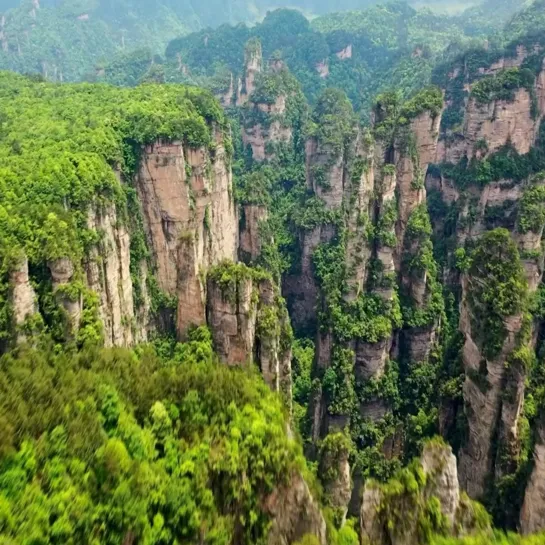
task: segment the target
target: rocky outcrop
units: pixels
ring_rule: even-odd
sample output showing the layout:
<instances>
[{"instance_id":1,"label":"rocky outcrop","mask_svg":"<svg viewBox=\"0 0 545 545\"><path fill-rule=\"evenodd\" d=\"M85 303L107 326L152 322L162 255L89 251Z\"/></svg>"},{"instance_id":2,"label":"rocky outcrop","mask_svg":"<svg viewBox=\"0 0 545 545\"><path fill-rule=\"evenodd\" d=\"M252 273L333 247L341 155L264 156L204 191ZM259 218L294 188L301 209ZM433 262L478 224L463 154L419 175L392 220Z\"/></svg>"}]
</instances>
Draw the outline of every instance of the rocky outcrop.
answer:
<instances>
[{"instance_id":1,"label":"rocky outcrop","mask_svg":"<svg viewBox=\"0 0 545 545\"><path fill-rule=\"evenodd\" d=\"M249 124L243 128L242 135L242 140L244 145L251 148L253 160L260 162L272 159L276 156L275 145L283 143L289 143L292 137L292 129L288 126L284 126L283 122L277 118L285 115L285 100L283 96L276 102L279 102L278 111L281 113L275 114L268 113L264 114L272 117L256 124ZM275 115L275 119L271 118Z\"/></svg>"},{"instance_id":2,"label":"rocky outcrop","mask_svg":"<svg viewBox=\"0 0 545 545\"><path fill-rule=\"evenodd\" d=\"M521 154L527 153L536 142L540 125L540 118L545 112L545 63L542 70L538 73L533 87L514 89L510 99L497 99L491 96L489 101L481 100L471 94L474 87L479 81L473 73L467 74L467 66L458 66L450 75L450 82L447 86L453 84L459 94L462 86L464 92L469 93L469 98L463 102L463 121L461 126L448 130L438 146L436 163L457 163L463 158L481 157L495 152L507 144L511 145ZM534 48L519 46L515 55L503 57L491 65L479 68L479 79L483 76L488 78L501 77L501 73L508 69L518 69L530 55L538 54L541 46L536 44ZM453 107L452 100L447 89L446 107Z\"/></svg>"},{"instance_id":3,"label":"rocky outcrop","mask_svg":"<svg viewBox=\"0 0 545 545\"><path fill-rule=\"evenodd\" d=\"M229 85L226 91L217 95L216 95L218 99L223 107L227 108L231 107L236 99L235 96L234 77L232 73L230 73Z\"/></svg>"},{"instance_id":4,"label":"rocky outcrop","mask_svg":"<svg viewBox=\"0 0 545 545\"><path fill-rule=\"evenodd\" d=\"M536 533L545 529L545 422L542 418L537 427L537 439L533 456L534 465L526 491L520 518L520 526L522 533L527 534Z\"/></svg>"},{"instance_id":5,"label":"rocky outcrop","mask_svg":"<svg viewBox=\"0 0 545 545\"><path fill-rule=\"evenodd\" d=\"M527 205L530 199L536 207L541 207L540 189L534 190L541 182L533 177L522 180L506 168L490 177L485 170L504 155L507 166L512 157L524 155L532 162L530 151L537 146L539 129L545 111L543 105L544 71L538 72L533 86L530 72L520 73L516 71L531 54L539 58L539 48L519 46L512 54L478 70L463 61L450 73L446 91L446 122L437 150L434 166L425 184L439 196L445 211L457 216L455 229L448 226L451 245L475 259L474 246L493 229L507 229L499 254L503 255L499 269L506 262L520 264L520 271L510 270L527 292L521 299L534 293L541 283L543 272L542 229L538 215L528 212ZM462 487L474 498L484 497L503 476L515 474L519 468L521 456L521 425L529 362L535 349L535 325L527 317L522 306L516 305L496 323L501 332L495 340L496 348L491 350L484 340L493 328L483 323L493 313L488 306L485 312L477 295L492 279L491 267L484 276L474 270L460 279L460 272L455 270L456 256L448 255L450 266L443 271L443 277L455 292L462 287L459 328L465 339L461 355L465 371L463 398L468 427L467 439L461 448L459 470ZM438 241L445 235L444 218L434 218ZM520 77L520 88L511 88L496 78ZM493 255L486 255L487 262L495 259ZM493 91L495 83L503 92ZM458 94L452 93L451 84L455 86ZM510 74L504 70L515 68ZM465 93L465 101L459 98Z\"/></svg>"},{"instance_id":6,"label":"rocky outcrop","mask_svg":"<svg viewBox=\"0 0 545 545\"><path fill-rule=\"evenodd\" d=\"M247 42L245 49L245 54L244 63L245 69L244 78L239 81L237 88L236 106L242 106L247 103L249 98L255 89L255 83L257 75L262 71L263 57L261 43L258 38L252 38Z\"/></svg>"},{"instance_id":7,"label":"rocky outcrop","mask_svg":"<svg viewBox=\"0 0 545 545\"><path fill-rule=\"evenodd\" d=\"M53 291L58 304L63 308L66 313L68 324L68 329L67 333L68 337L73 338L75 333L79 327L83 302L80 292L73 293L68 288L70 282L74 276L74 265L69 258L60 258L47 263L51 273Z\"/></svg>"},{"instance_id":8,"label":"rocky outcrop","mask_svg":"<svg viewBox=\"0 0 545 545\"><path fill-rule=\"evenodd\" d=\"M481 508L470 501L460 491L458 480L456 460L451 448L435 440L426 445L419 462L404 470L389 485L383 486L373 482L367 483L364 489L360 518L360 530L363 545L407 545L421 542L420 529L422 525L437 531L434 525L441 522L429 518L429 510L438 509L443 517L445 526L440 529L452 535L463 535L475 530L485 530L489 528L487 519L480 516Z\"/></svg>"},{"instance_id":9,"label":"rocky outcrop","mask_svg":"<svg viewBox=\"0 0 545 545\"><path fill-rule=\"evenodd\" d=\"M13 322L17 329L25 324L26 320L38 312L38 308L36 294L30 282L28 267L28 261L26 257L22 257L15 268L11 269L9 282L10 288L10 300L13 311ZM24 335L17 333L17 342L23 342L25 339Z\"/></svg>"},{"instance_id":10,"label":"rocky outcrop","mask_svg":"<svg viewBox=\"0 0 545 545\"><path fill-rule=\"evenodd\" d=\"M268 70L261 73L260 67L260 80L255 80L255 61L249 60L246 66L246 79L252 79L251 90L244 101L243 115L242 140L245 148L251 149L253 160L259 162L273 159L276 155L276 147L281 144L289 144L292 138L293 129L287 118L287 104L298 85L281 61L276 61L268 66ZM292 79L293 86L286 86L286 81Z\"/></svg>"},{"instance_id":11,"label":"rocky outcrop","mask_svg":"<svg viewBox=\"0 0 545 545\"><path fill-rule=\"evenodd\" d=\"M291 328L284 302L272 280L268 276L259 274L242 264L237 265L225 263L211 269L207 281L207 301L206 305L207 321L211 331L215 350L221 360L228 365L241 366L258 363L266 383L274 390L284 394L288 407L291 403Z\"/></svg>"},{"instance_id":12,"label":"rocky outcrop","mask_svg":"<svg viewBox=\"0 0 545 545\"><path fill-rule=\"evenodd\" d=\"M261 224L268 218L268 212L265 206L249 204L241 207L240 233L239 258L245 262L251 262L258 258L261 252L262 243L260 229Z\"/></svg>"},{"instance_id":13,"label":"rocky outcrop","mask_svg":"<svg viewBox=\"0 0 545 545\"><path fill-rule=\"evenodd\" d=\"M430 443L425 446L420 462L422 466L423 471L427 478L425 494L438 499L441 505L441 511L448 521L449 525L453 526L455 522L457 513L460 507L461 496L458 479L457 464L456 458L449 447L439 444Z\"/></svg>"},{"instance_id":14,"label":"rocky outcrop","mask_svg":"<svg viewBox=\"0 0 545 545\"><path fill-rule=\"evenodd\" d=\"M318 504L312 496L307 484L299 474L294 474L286 485L278 489L266 499L265 508L272 520L267 541L268 545L292 545L307 535L315 536L320 545L326 545L326 525Z\"/></svg>"},{"instance_id":15,"label":"rocky outcrop","mask_svg":"<svg viewBox=\"0 0 545 545\"><path fill-rule=\"evenodd\" d=\"M148 242L151 249L159 288L169 296L178 298L178 316L177 331L180 338L184 338L190 325L201 325L205 323L204 304L205 286L201 282L202 273L209 267L226 259L232 260L236 257L238 241L238 224L236 208L233 201L232 178L226 163L225 151L219 134L217 134L215 155L211 156L208 150L185 148L178 142L160 142L145 148L137 180L137 187L143 211Z\"/></svg>"},{"instance_id":16,"label":"rocky outcrop","mask_svg":"<svg viewBox=\"0 0 545 545\"><path fill-rule=\"evenodd\" d=\"M403 245L407 224L412 213L417 207L425 201L426 195L424 183L429 164L435 160L437 149L441 119L441 115L433 115L426 110L412 121L408 130L408 137L411 142L407 145L405 135L402 141L397 143L395 159L399 214L396 230L398 238L398 248Z\"/></svg>"},{"instance_id":17,"label":"rocky outcrop","mask_svg":"<svg viewBox=\"0 0 545 545\"><path fill-rule=\"evenodd\" d=\"M257 310L257 302L254 296L254 282L250 275L239 279L234 279L232 285L223 285L212 276L208 278L207 287L207 305L208 323L212 333L215 350L221 360L227 364L237 366L251 364L255 342Z\"/></svg>"},{"instance_id":18,"label":"rocky outcrop","mask_svg":"<svg viewBox=\"0 0 545 545\"><path fill-rule=\"evenodd\" d=\"M526 370L528 366L527 356L531 333L531 326L525 318L524 301L527 296L527 286L522 265L518 261L516 245L507 231L499 229L486 234L479 243L474 253L472 266L462 280L462 299L460 317L460 330L464 335L465 340L462 352L462 358L466 376L463 391L469 433L460 455L460 472L462 485L472 497L478 498L484 495L488 478L494 476L499 477L509 470L508 460L515 460L518 440L518 422L522 407ZM503 314L489 300L486 294L501 288L505 282L511 282L507 304L501 307Z\"/></svg>"},{"instance_id":19,"label":"rocky outcrop","mask_svg":"<svg viewBox=\"0 0 545 545\"><path fill-rule=\"evenodd\" d=\"M328 60L327 59L325 60L320 62L316 64L315 68L320 77L320 78L325 79L328 77L330 72Z\"/></svg>"},{"instance_id":20,"label":"rocky outcrop","mask_svg":"<svg viewBox=\"0 0 545 545\"><path fill-rule=\"evenodd\" d=\"M471 98L465 111L463 127L463 139L457 139L448 144L444 142L439 146L437 162L447 162L456 163L463 157L471 158L475 155L479 142L486 142L488 153L492 153L509 143L521 154L527 153L535 142L539 125L532 111L532 97L526 89L520 89L516 92L513 101L497 100L484 105Z\"/></svg>"},{"instance_id":21,"label":"rocky outcrop","mask_svg":"<svg viewBox=\"0 0 545 545\"><path fill-rule=\"evenodd\" d=\"M324 488L325 500L330 507L332 507L344 523L352 493L352 483L351 470L349 462L350 448L350 440L342 433L330 433L323 442L321 446L319 472Z\"/></svg>"},{"instance_id":22,"label":"rocky outcrop","mask_svg":"<svg viewBox=\"0 0 545 545\"><path fill-rule=\"evenodd\" d=\"M316 324L316 318L317 300L319 291L313 268L313 253L322 241L322 231L319 226L311 230L305 230L299 233L300 260L298 273L286 277L283 283L283 290L288 303L289 312L293 327L297 331L314 331Z\"/></svg>"},{"instance_id":23,"label":"rocky outcrop","mask_svg":"<svg viewBox=\"0 0 545 545\"><path fill-rule=\"evenodd\" d=\"M99 296L99 314L104 327L105 346L131 346L134 342L147 340L148 332L151 328L150 319L150 304L147 283L147 271L145 261L140 264L139 273L141 294L139 307L135 310L133 281L131 274L130 236L126 226L120 219L115 205L94 206L90 210L88 216L88 228L103 234L97 246L92 248L84 264L87 286Z\"/></svg>"},{"instance_id":24,"label":"rocky outcrop","mask_svg":"<svg viewBox=\"0 0 545 545\"><path fill-rule=\"evenodd\" d=\"M339 51L335 54L338 59L341 60L351 59L353 55L353 45L349 43L346 47Z\"/></svg>"}]
</instances>

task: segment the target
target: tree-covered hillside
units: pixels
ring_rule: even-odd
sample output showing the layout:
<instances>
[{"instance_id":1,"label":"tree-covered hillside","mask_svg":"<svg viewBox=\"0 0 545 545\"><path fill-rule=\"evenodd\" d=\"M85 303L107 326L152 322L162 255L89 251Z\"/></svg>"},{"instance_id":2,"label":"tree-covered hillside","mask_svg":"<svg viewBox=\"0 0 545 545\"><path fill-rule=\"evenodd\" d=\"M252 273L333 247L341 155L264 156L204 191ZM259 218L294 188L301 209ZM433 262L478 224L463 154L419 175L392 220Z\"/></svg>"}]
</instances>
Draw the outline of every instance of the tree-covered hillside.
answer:
<instances>
[{"instance_id":1,"label":"tree-covered hillside","mask_svg":"<svg viewBox=\"0 0 545 545\"><path fill-rule=\"evenodd\" d=\"M5 3L6 17L0 20L0 64L29 74L0 71L0 545L544 545L545 522L545 0L487 0L481 5L453 0L445 12L431 11L440 1L340 4L351 10L313 17L331 3L307 0L265 13L273 1L115 0L28 0Z\"/></svg>"},{"instance_id":2,"label":"tree-covered hillside","mask_svg":"<svg viewBox=\"0 0 545 545\"><path fill-rule=\"evenodd\" d=\"M98 62L107 64L118 55L122 57L144 48L150 52L150 56L162 53L169 40L191 32L224 24L251 23L262 20L270 10L287 6L283 2L270 0L240 1L209 0L203 3L190 0L76 0L4 0L0 5L1 20L0 37L0 69L9 69L24 73L40 73L49 80L68 81L79 80L93 72ZM463 26L462 34L479 35L499 27L508 15L521 6L524 0L516 0L503 5L503 0L489 0L485 8L468 9L467 16L451 21L444 17L435 17L429 12L415 17L410 10L390 9L366 12L353 12L316 20L314 28L326 33L336 30L365 33L370 30L373 44L389 47L428 43L433 46L455 38ZM331 3L321 0L296 0L288 6L299 9L308 16L332 11ZM379 3L374 0L358 1L346 0L335 5L334 10L364 9ZM324 43L317 43L313 47L315 54L324 54ZM495 16L492 20L484 14L493 8ZM372 51L373 55L382 55L382 51Z\"/></svg>"},{"instance_id":3,"label":"tree-covered hillside","mask_svg":"<svg viewBox=\"0 0 545 545\"><path fill-rule=\"evenodd\" d=\"M431 81L433 67L443 58L452 58L465 49L504 42L499 32L518 3L499 11L493 20L484 16L485 8L471 9L458 16L434 13L428 10L415 10L402 1L378 5L362 11L332 14L310 21L297 10L278 10L268 13L263 22L252 27L223 25L215 30L208 29L175 39L168 44L164 58L152 54L151 50L141 50L119 56L102 66L98 75L91 78L120 85L132 85L145 81L183 82L206 86L216 93L226 93L231 85L231 78L235 81L243 74L245 44L251 38L258 38L262 45L264 60L282 60L299 81L307 98L313 103L321 91L329 87L339 87L347 93L354 106L366 116L376 95L385 89L396 88L406 97Z\"/></svg>"},{"instance_id":4,"label":"tree-covered hillside","mask_svg":"<svg viewBox=\"0 0 545 545\"><path fill-rule=\"evenodd\" d=\"M61 352L47 341L33 348L23 348L0 358L0 543L12 545L35 543L66 545L199 543L229 545L237 535L237 543L251 545L264 544L269 521L265 503L270 494L306 466L299 445L285 434L286 421L281 404L255 373L231 370L215 362L209 333L204 329L194 331L188 344L166 347L142 347L137 350L102 350L88 346L82 351Z\"/></svg>"}]
</instances>

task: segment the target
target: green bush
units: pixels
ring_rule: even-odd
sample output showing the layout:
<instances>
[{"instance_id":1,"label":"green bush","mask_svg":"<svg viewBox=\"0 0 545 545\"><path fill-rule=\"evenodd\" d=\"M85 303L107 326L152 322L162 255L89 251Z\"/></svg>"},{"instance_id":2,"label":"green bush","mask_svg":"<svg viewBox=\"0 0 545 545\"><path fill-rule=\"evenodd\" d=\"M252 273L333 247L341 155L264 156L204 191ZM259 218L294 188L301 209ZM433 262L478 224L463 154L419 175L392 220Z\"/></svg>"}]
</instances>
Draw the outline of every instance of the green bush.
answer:
<instances>
[{"instance_id":1,"label":"green bush","mask_svg":"<svg viewBox=\"0 0 545 545\"><path fill-rule=\"evenodd\" d=\"M485 358L492 359L500 352L507 334L504 323L505 318L524 312L528 304L528 287L516 245L508 231L504 229L496 229L483 235L472 255L471 264L468 274L468 299L472 316L472 329L476 337L482 345Z\"/></svg>"},{"instance_id":2,"label":"green bush","mask_svg":"<svg viewBox=\"0 0 545 545\"><path fill-rule=\"evenodd\" d=\"M497 75L484 77L474 85L471 92L471 96L480 104L486 104L496 100L513 101L516 91L522 88L526 89L530 92L533 92L533 88L535 77L533 73L527 69L511 68L499 72Z\"/></svg>"}]
</instances>

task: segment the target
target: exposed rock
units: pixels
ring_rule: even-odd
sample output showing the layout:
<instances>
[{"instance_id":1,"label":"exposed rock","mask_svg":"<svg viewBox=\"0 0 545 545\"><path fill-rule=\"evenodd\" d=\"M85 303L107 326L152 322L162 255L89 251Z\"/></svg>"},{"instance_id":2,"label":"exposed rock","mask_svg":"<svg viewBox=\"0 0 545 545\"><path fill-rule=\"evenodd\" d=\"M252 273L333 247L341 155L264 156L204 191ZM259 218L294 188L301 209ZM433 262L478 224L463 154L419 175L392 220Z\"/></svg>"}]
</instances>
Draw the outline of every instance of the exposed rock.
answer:
<instances>
[{"instance_id":1,"label":"exposed rock","mask_svg":"<svg viewBox=\"0 0 545 545\"><path fill-rule=\"evenodd\" d=\"M300 270L298 274L287 276L283 284L283 288L287 301L293 327L297 330L301 331L314 329L316 322L316 310L318 294L318 286L314 275L313 262L312 257L315 250L322 241L322 235L320 227L313 228L315 229L303 231L299 236L300 239L299 244L301 252L300 261Z\"/></svg>"},{"instance_id":2,"label":"exposed rock","mask_svg":"<svg viewBox=\"0 0 545 545\"><path fill-rule=\"evenodd\" d=\"M515 56L505 56L493 63L487 68L481 67L479 70L480 74L487 75L494 75L502 70L510 68L520 67L529 54L527 50L523 45L517 46Z\"/></svg>"},{"instance_id":3,"label":"exposed rock","mask_svg":"<svg viewBox=\"0 0 545 545\"><path fill-rule=\"evenodd\" d=\"M355 301L363 291L367 282L369 260L372 254L372 250L368 241L368 234L366 230L372 221L375 185L375 175L373 150L368 150L359 140L356 144L356 156L363 161L364 166L359 180L352 180L352 184L349 184L349 194L346 199L353 202L347 225L349 232L354 235L349 237L346 244L346 258L348 274L347 283L348 288L344 298L348 302Z\"/></svg>"},{"instance_id":4,"label":"exposed rock","mask_svg":"<svg viewBox=\"0 0 545 545\"><path fill-rule=\"evenodd\" d=\"M291 545L308 534L315 536L321 545L326 545L326 524L319 507L303 478L298 474L293 474L288 484L280 488L268 497L265 504L266 511L271 515L272 523L268 537L268 545Z\"/></svg>"},{"instance_id":5,"label":"exposed rock","mask_svg":"<svg viewBox=\"0 0 545 545\"><path fill-rule=\"evenodd\" d=\"M243 205L241 212L241 220L240 237L239 256L242 261L253 261L260 255L262 242L260 232L260 226L262 222L266 221L268 214L267 207L258 205Z\"/></svg>"},{"instance_id":6,"label":"exposed rock","mask_svg":"<svg viewBox=\"0 0 545 545\"><path fill-rule=\"evenodd\" d=\"M366 381L372 378L378 379L384 375L386 365L388 361L390 352L392 345L392 338L388 337L375 344L360 342L357 343L356 351L355 372L357 380Z\"/></svg>"},{"instance_id":7,"label":"exposed rock","mask_svg":"<svg viewBox=\"0 0 545 545\"><path fill-rule=\"evenodd\" d=\"M69 283L72 278L74 274L74 266L72 262L69 258L60 258L53 261L48 262L48 266L50 270L54 289L64 284Z\"/></svg>"},{"instance_id":8,"label":"exposed rock","mask_svg":"<svg viewBox=\"0 0 545 545\"><path fill-rule=\"evenodd\" d=\"M529 482L527 486L523 505L520 518L520 526L523 534L529 534L539 532L545 530L545 421L542 419L537 428L537 439L534 451L534 465Z\"/></svg>"},{"instance_id":9,"label":"exposed rock","mask_svg":"<svg viewBox=\"0 0 545 545\"><path fill-rule=\"evenodd\" d=\"M425 202L426 194L424 185L425 177L429 165L437 155L437 146L441 121L441 116L433 116L428 112L424 112L412 121L410 127L410 133L414 139L414 149L412 154L404 143L398 144L395 157L396 171L396 189L398 193L398 221L396 227L396 231L398 242L398 254L403 248L407 224L412 213L419 205ZM398 262L397 268L401 267Z\"/></svg>"},{"instance_id":10,"label":"exposed rock","mask_svg":"<svg viewBox=\"0 0 545 545\"><path fill-rule=\"evenodd\" d=\"M383 527L382 522L379 516L383 502L383 493L379 487L370 485L366 485L363 490L363 497L361 505L360 522L360 534L363 545L386 545L383 539Z\"/></svg>"},{"instance_id":11,"label":"exposed rock","mask_svg":"<svg viewBox=\"0 0 545 545\"><path fill-rule=\"evenodd\" d=\"M13 317L15 326L22 326L28 318L35 314L38 310L35 291L30 282L27 257L23 257L15 268L10 273L10 298L13 310ZM20 334L17 341L22 342L24 339Z\"/></svg>"},{"instance_id":12,"label":"exposed rock","mask_svg":"<svg viewBox=\"0 0 545 545\"><path fill-rule=\"evenodd\" d=\"M542 69L536 80L536 97L540 114L545 116L545 60L544 58Z\"/></svg>"},{"instance_id":13,"label":"exposed rock","mask_svg":"<svg viewBox=\"0 0 545 545\"><path fill-rule=\"evenodd\" d=\"M475 155L478 142L485 141L487 145L487 153L493 153L509 142L521 154L527 153L535 142L539 125L532 113L532 99L529 92L525 89L518 89L515 94L513 101L496 100L486 104L480 104L474 99L470 99L465 112L463 130L463 138L455 140L448 146L441 146L438 152L437 162L446 162L457 163L464 155L470 158Z\"/></svg>"},{"instance_id":14,"label":"exposed rock","mask_svg":"<svg viewBox=\"0 0 545 545\"><path fill-rule=\"evenodd\" d=\"M339 60L342 60L351 59L353 54L353 48L352 44L350 44L340 51L337 52L336 55Z\"/></svg>"},{"instance_id":15,"label":"exposed rock","mask_svg":"<svg viewBox=\"0 0 545 545\"><path fill-rule=\"evenodd\" d=\"M137 180L137 187L144 214L146 228L156 267L156 274L160 289L172 296L176 295L177 287L177 249L179 237L192 227L193 214L190 207L189 185L186 181L186 163L181 142L167 143L158 142L145 148Z\"/></svg>"},{"instance_id":16,"label":"exposed rock","mask_svg":"<svg viewBox=\"0 0 545 545\"><path fill-rule=\"evenodd\" d=\"M104 326L105 346L129 346L137 340L142 341L147 340L147 334L150 327L149 320L149 311L150 305L146 282L140 282L142 293L141 320L137 327L135 320L134 295L130 269L130 238L127 229L120 220L114 205L106 206L92 206L88 215L88 228L103 233L99 246L92 249L84 265L89 288L98 294L100 302L99 313ZM147 271L143 270L145 276Z\"/></svg>"},{"instance_id":17,"label":"exposed rock","mask_svg":"<svg viewBox=\"0 0 545 545\"><path fill-rule=\"evenodd\" d=\"M364 403L360 403L359 410L360 414L362 418L370 420L372 422L378 422L391 412L391 410L388 404L385 400L381 399L374 399L368 401ZM376 379L378 377L372 377Z\"/></svg>"},{"instance_id":18,"label":"exposed rock","mask_svg":"<svg viewBox=\"0 0 545 545\"><path fill-rule=\"evenodd\" d=\"M234 78L232 72L230 75L230 84L228 88L224 93L220 93L217 97L220 101L223 107L228 108L232 106L235 99L235 95Z\"/></svg>"},{"instance_id":19,"label":"exposed rock","mask_svg":"<svg viewBox=\"0 0 545 545\"><path fill-rule=\"evenodd\" d=\"M156 271L159 287L169 296L178 297L178 334L181 339L185 338L188 326L205 324L204 305L204 286L201 281L201 274L209 267L226 259L232 260L236 257L238 242L238 223L232 188L232 175L226 165L225 151L220 136L216 133L216 149L213 159L205 149L183 149L181 143L157 143L145 148L137 181L137 186L144 214L144 221Z\"/></svg>"},{"instance_id":20,"label":"exposed rock","mask_svg":"<svg viewBox=\"0 0 545 545\"><path fill-rule=\"evenodd\" d=\"M418 474L418 469L407 469L399 475L398 486L385 487L373 482L368 482L364 488L360 519L361 536L363 545L412 545L420 542L420 519L427 517L427 509L430 501L436 501L452 535L462 535L472 531L489 529L487 521L481 521L476 514L479 508L475 506L461 494L458 482L456 459L450 447L433 440L425 446L419 465L422 474ZM415 483L409 487L405 486L408 478L411 472ZM433 521L428 520L427 524L433 525Z\"/></svg>"},{"instance_id":21,"label":"exposed rock","mask_svg":"<svg viewBox=\"0 0 545 545\"><path fill-rule=\"evenodd\" d=\"M246 45L245 50L245 62L244 60L245 69L244 82L240 81L238 86L236 104L238 106L244 106L255 89L255 82L257 75L261 72L263 60L261 44L258 39L250 39Z\"/></svg>"},{"instance_id":22,"label":"exposed rock","mask_svg":"<svg viewBox=\"0 0 545 545\"><path fill-rule=\"evenodd\" d=\"M326 500L328 505L335 509L337 513L342 513L342 517L343 523L347 513L352 494L352 487L351 470L349 462L349 452L350 444L343 432L330 434L324 441L321 448L320 467L320 474L322 478Z\"/></svg>"},{"instance_id":23,"label":"exposed rock","mask_svg":"<svg viewBox=\"0 0 545 545\"><path fill-rule=\"evenodd\" d=\"M201 271L197 253L196 242L192 233L188 233L179 239L177 260L178 264L177 292L178 298L177 326L178 336L182 342L187 340L187 334L192 327L197 327L206 324L206 298L205 287L201 279Z\"/></svg>"},{"instance_id":24,"label":"exposed rock","mask_svg":"<svg viewBox=\"0 0 545 545\"><path fill-rule=\"evenodd\" d=\"M223 287L211 277L207 283L207 321L212 333L215 351L224 363L235 366L250 364L252 359L255 343L257 304L253 296L254 290L254 285L251 278L244 278L236 281L233 286Z\"/></svg>"},{"instance_id":25,"label":"exposed rock","mask_svg":"<svg viewBox=\"0 0 545 545\"><path fill-rule=\"evenodd\" d=\"M345 166L344 159L342 154L336 156L333 150L326 146L321 146L315 138L311 138L307 141L305 150L306 160L307 186L313 190L315 194L323 200L328 209L334 209L340 207L343 201L344 191L344 181L343 170ZM321 174L319 177L317 173Z\"/></svg>"},{"instance_id":26,"label":"exposed rock","mask_svg":"<svg viewBox=\"0 0 545 545\"><path fill-rule=\"evenodd\" d=\"M221 360L229 366L243 366L254 362L259 365L266 383L275 391L283 392L287 406L291 408L291 328L284 302L272 280L267 278L259 279L252 276L251 269L242 269L243 274L232 273L232 280L223 284L221 273L215 274L227 265L220 265L218 269L212 269L207 282L207 322L211 331L215 350Z\"/></svg>"},{"instance_id":27,"label":"exposed rock","mask_svg":"<svg viewBox=\"0 0 545 545\"><path fill-rule=\"evenodd\" d=\"M68 294L63 289L72 279L74 275L74 266L72 262L69 258L61 258L47 262L51 273L53 289L57 302L65 309L68 320L69 331L68 332L69 336L73 336L78 329L81 317L83 303L81 294L76 295Z\"/></svg>"},{"instance_id":28,"label":"exposed rock","mask_svg":"<svg viewBox=\"0 0 545 545\"><path fill-rule=\"evenodd\" d=\"M288 313L279 295L279 290L272 280L267 279L260 282L258 288L259 292L257 322L257 330L256 357L265 381L274 391L282 392L287 405L291 408L292 394L291 363L292 356L291 345L292 332Z\"/></svg>"},{"instance_id":29,"label":"exposed rock","mask_svg":"<svg viewBox=\"0 0 545 545\"><path fill-rule=\"evenodd\" d=\"M286 143L290 141L292 137L292 132L291 128L282 126L280 121L276 120L271 122L267 128L260 124L249 127L245 127L242 132L242 139L245 146L250 146L252 150L252 158L256 161L260 162L274 158L276 154L273 148L274 144L282 143Z\"/></svg>"},{"instance_id":30,"label":"exposed rock","mask_svg":"<svg viewBox=\"0 0 545 545\"><path fill-rule=\"evenodd\" d=\"M473 339L470 310L465 295L461 305L460 328L465 337L465 341L462 354L464 368L466 369L466 378L463 389L469 430L468 440L460 452L460 480L463 487L473 499L482 497L485 491L485 481L493 470L493 441L501 415L503 391L505 387L506 363L508 356L513 352L522 324L523 317L518 315L507 318L505 322L506 336L501 352L491 361L486 360ZM476 378L485 374L481 380L486 381L485 389ZM469 293L465 278L463 284L464 294Z\"/></svg>"},{"instance_id":31,"label":"exposed rock","mask_svg":"<svg viewBox=\"0 0 545 545\"><path fill-rule=\"evenodd\" d=\"M436 497L441 502L441 510L443 514L448 520L450 525L454 524L456 515L460 504L460 493L456 458L449 447L429 443L424 449L421 459L422 468L427 476L431 477L426 485L426 493L430 496Z\"/></svg>"},{"instance_id":32,"label":"exposed rock","mask_svg":"<svg viewBox=\"0 0 545 545\"><path fill-rule=\"evenodd\" d=\"M321 78L326 79L329 75L329 64L327 60L328 59L325 60L320 62L316 64L316 70Z\"/></svg>"},{"instance_id":33,"label":"exposed rock","mask_svg":"<svg viewBox=\"0 0 545 545\"><path fill-rule=\"evenodd\" d=\"M409 360L414 363L427 361L436 339L436 327L433 325L428 327L416 328L412 328L404 332L407 344L407 353Z\"/></svg>"},{"instance_id":34,"label":"exposed rock","mask_svg":"<svg viewBox=\"0 0 545 545\"><path fill-rule=\"evenodd\" d=\"M280 93L273 102L257 102L252 94L248 95L249 100L245 108L245 121L242 127L242 138L244 146L251 148L253 160L260 162L273 159L276 155L276 145L281 144L288 144L292 138L292 128L286 117L288 94Z\"/></svg>"}]
</instances>

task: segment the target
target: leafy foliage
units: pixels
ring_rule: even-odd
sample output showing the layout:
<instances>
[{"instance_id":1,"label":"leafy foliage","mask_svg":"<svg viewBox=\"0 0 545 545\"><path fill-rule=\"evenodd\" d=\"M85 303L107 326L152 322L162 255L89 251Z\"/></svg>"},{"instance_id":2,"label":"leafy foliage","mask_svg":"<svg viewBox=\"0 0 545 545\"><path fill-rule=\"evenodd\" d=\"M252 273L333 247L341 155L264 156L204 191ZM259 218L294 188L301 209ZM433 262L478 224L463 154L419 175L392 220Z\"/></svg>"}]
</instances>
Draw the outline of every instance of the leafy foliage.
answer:
<instances>
[{"instance_id":1,"label":"leafy foliage","mask_svg":"<svg viewBox=\"0 0 545 545\"><path fill-rule=\"evenodd\" d=\"M119 543L128 538L151 544L178 541L229 544L236 533L241 543L262 543L266 536L267 518L262 502L275 487L304 466L298 445L287 438L281 403L252 372L232 370L213 361L210 334L203 328L194 331L187 345L176 345L168 358L160 358L152 347L140 347L136 350L85 350L79 353L59 352L46 345L36 349L24 347L0 359L0 419L3 431L0 442L1 517L0 538L16 545L36 539L49 543Z\"/></svg>"},{"instance_id":2,"label":"leafy foliage","mask_svg":"<svg viewBox=\"0 0 545 545\"><path fill-rule=\"evenodd\" d=\"M540 535L521 537L523 536L512 534L506 535L498 532L493 535L487 534L467 537L458 539L452 538L438 537L434 543L438 545L539 545L545 539L545 535Z\"/></svg>"},{"instance_id":3,"label":"leafy foliage","mask_svg":"<svg viewBox=\"0 0 545 545\"><path fill-rule=\"evenodd\" d=\"M0 72L2 114L0 140L0 156L2 160L0 171L0 267L3 282L12 267L25 256L41 283L40 272L48 262L61 258L70 258L76 268L86 252L100 241L100 233L88 228L87 218L90 207L108 204L117 208L119 220L128 221L128 206L132 207L131 221L135 220L139 210L130 189L120 183L114 171L121 171L130 184L133 171L137 168L139 147L160 138L181 140L191 147L207 147L212 143L211 123L225 127L225 118L217 102L209 92L181 86L160 87L148 85L133 89L118 89L104 85L60 85L36 82L27 78ZM145 242L135 236L132 257L139 262L145 255ZM9 326L5 321L1 325L3 332Z\"/></svg>"},{"instance_id":4,"label":"leafy foliage","mask_svg":"<svg viewBox=\"0 0 545 545\"><path fill-rule=\"evenodd\" d=\"M523 312L527 307L527 284L519 257L517 248L508 231L504 229L496 229L487 233L481 238L477 247L472 255L472 263L468 273L469 285L468 289L470 306L473 313L472 320L472 326L476 335L482 344L484 355L489 359L493 359L501 350L505 337L505 319Z\"/></svg>"},{"instance_id":5,"label":"leafy foliage","mask_svg":"<svg viewBox=\"0 0 545 545\"><path fill-rule=\"evenodd\" d=\"M471 92L471 96L479 103L484 104L497 100L511 101L514 100L515 92L519 89L524 88L530 91L533 90L534 76L530 70L524 69L513 68L501 71L498 75L486 77L476 83Z\"/></svg>"}]
</instances>

